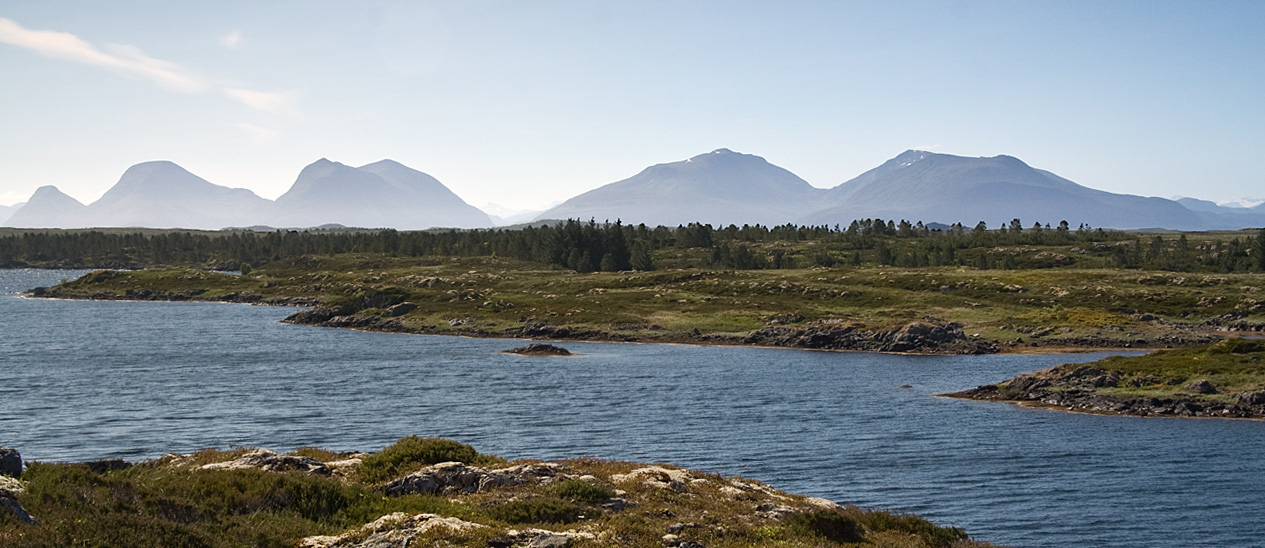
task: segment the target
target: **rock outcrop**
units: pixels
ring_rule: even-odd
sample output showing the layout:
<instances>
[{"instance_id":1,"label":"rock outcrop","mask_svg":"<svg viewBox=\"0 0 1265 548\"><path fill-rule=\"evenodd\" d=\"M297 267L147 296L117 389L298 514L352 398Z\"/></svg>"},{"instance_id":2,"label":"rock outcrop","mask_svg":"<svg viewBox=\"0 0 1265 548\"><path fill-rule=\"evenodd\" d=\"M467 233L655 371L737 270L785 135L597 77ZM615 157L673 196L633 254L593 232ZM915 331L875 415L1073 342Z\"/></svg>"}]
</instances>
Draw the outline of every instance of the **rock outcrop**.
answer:
<instances>
[{"instance_id":1,"label":"rock outcrop","mask_svg":"<svg viewBox=\"0 0 1265 548\"><path fill-rule=\"evenodd\" d=\"M313 474L327 475L331 474L331 468L318 460L308 457L289 455L284 455L265 449L258 449L249 452L231 461L206 464L200 468L210 470L232 470L252 468L267 471L301 471Z\"/></svg>"},{"instance_id":2,"label":"rock outcrop","mask_svg":"<svg viewBox=\"0 0 1265 548\"><path fill-rule=\"evenodd\" d=\"M998 352L997 344L965 335L959 323L928 317L891 331L873 330L849 322L829 321L818 322L802 327L787 327L779 325L770 325L749 334L742 342L747 344L829 350L848 350L890 352L951 354L985 354Z\"/></svg>"},{"instance_id":3,"label":"rock outcrop","mask_svg":"<svg viewBox=\"0 0 1265 548\"><path fill-rule=\"evenodd\" d=\"M448 462L432 465L382 486L383 491L392 496L412 494L474 493L496 488L524 485L546 485L572 477L568 468L560 464L548 463L525 464L499 469L487 469L468 465L458 462Z\"/></svg>"}]
</instances>

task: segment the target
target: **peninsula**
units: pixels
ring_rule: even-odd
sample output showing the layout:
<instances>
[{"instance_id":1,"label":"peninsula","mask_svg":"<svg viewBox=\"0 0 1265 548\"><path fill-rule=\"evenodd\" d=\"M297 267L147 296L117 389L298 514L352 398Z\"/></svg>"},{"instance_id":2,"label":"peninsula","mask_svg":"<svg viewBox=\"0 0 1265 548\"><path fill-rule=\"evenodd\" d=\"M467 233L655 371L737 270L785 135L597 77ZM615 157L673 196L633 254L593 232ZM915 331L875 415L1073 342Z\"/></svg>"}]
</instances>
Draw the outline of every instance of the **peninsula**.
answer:
<instances>
[{"instance_id":1,"label":"peninsula","mask_svg":"<svg viewBox=\"0 0 1265 548\"><path fill-rule=\"evenodd\" d=\"M1019 376L1004 382L944 395L948 397L992 401L1002 401L1043 408L1090 413L1147 416L1265 419L1265 340L1228 339L1212 344L1174 350L1166 350L1135 357L1114 356L1088 364L1070 364Z\"/></svg>"}]
</instances>

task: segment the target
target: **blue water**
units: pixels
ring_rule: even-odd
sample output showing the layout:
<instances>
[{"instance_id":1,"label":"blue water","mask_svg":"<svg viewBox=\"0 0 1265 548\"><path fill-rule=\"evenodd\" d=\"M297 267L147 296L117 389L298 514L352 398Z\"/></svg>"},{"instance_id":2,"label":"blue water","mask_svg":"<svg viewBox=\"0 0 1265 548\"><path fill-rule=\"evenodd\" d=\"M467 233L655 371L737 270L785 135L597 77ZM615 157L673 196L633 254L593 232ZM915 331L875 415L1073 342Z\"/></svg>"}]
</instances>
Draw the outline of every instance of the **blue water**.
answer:
<instances>
[{"instance_id":1,"label":"blue water","mask_svg":"<svg viewBox=\"0 0 1265 548\"><path fill-rule=\"evenodd\" d=\"M662 462L762 480L778 488L865 506L904 509L966 530L978 539L1009 545L1039 547L1265 546L1265 422L1155 419L1080 415L931 397L1057 364L1094 359L1101 355L928 357L673 345L565 343L577 358L531 358L499 353L521 341L369 333L279 324L290 309L226 304L62 301L16 298L14 293L80 272L0 270L0 445L17 446L28 460L69 461L114 457L141 459L206 447L257 446L283 450L304 445L373 451L406 434L450 437L510 458L596 457Z\"/></svg>"}]
</instances>

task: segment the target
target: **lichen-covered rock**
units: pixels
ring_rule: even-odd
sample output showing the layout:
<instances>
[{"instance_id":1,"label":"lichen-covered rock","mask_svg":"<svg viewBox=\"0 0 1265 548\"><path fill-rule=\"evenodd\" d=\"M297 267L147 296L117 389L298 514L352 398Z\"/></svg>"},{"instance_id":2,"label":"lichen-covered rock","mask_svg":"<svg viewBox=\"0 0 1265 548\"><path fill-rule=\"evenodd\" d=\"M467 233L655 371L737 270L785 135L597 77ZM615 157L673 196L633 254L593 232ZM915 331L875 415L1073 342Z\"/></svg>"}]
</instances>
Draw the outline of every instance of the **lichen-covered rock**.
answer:
<instances>
[{"instance_id":1,"label":"lichen-covered rock","mask_svg":"<svg viewBox=\"0 0 1265 548\"><path fill-rule=\"evenodd\" d=\"M229 470L252 468L268 471L302 471L314 474L329 475L332 469L314 458L289 455L284 455L265 449L258 449L245 454L238 458L231 461L207 464L200 468L210 470L220 469Z\"/></svg>"},{"instance_id":2,"label":"lichen-covered rock","mask_svg":"<svg viewBox=\"0 0 1265 548\"><path fill-rule=\"evenodd\" d=\"M361 527L338 536L314 536L301 539L298 544L299 548L405 548L413 545L414 539L435 529L444 529L446 533L462 533L488 527L481 524L465 521L457 518L426 514L409 515L402 512L397 512L382 517Z\"/></svg>"},{"instance_id":3,"label":"lichen-covered rock","mask_svg":"<svg viewBox=\"0 0 1265 548\"><path fill-rule=\"evenodd\" d=\"M685 492L687 484L696 479L688 470L672 469L659 466L648 466L635 469L625 474L620 474L610 477L614 483L639 483L648 487L666 489L678 492Z\"/></svg>"}]
</instances>

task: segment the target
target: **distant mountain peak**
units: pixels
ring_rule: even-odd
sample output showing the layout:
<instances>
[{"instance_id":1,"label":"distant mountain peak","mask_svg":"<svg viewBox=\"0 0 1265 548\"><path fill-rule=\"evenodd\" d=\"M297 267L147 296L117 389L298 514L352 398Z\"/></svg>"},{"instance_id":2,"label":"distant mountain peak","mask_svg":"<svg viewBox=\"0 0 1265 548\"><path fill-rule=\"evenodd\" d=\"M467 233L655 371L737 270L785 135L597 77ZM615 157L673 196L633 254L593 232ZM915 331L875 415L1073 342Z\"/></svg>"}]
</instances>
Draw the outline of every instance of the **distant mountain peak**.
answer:
<instances>
[{"instance_id":1,"label":"distant mountain peak","mask_svg":"<svg viewBox=\"0 0 1265 548\"><path fill-rule=\"evenodd\" d=\"M817 189L789 171L770 163L762 157L720 148L684 160L652 165L634 176L599 187L572 198L538 216L538 220L571 218L608 220L671 226L693 222L728 224L777 224L801 215L806 204L814 203L825 190Z\"/></svg>"},{"instance_id":2,"label":"distant mountain peak","mask_svg":"<svg viewBox=\"0 0 1265 548\"><path fill-rule=\"evenodd\" d=\"M892 162L895 162L897 167L907 167L917 162L925 159L930 153L925 151L910 149L893 158Z\"/></svg>"}]
</instances>

